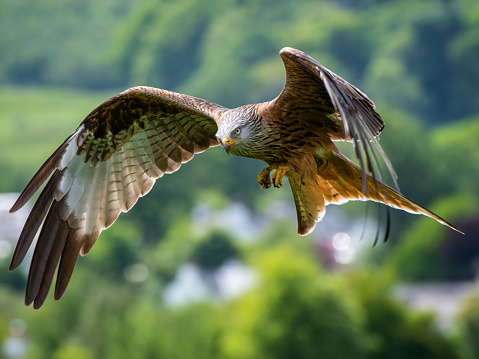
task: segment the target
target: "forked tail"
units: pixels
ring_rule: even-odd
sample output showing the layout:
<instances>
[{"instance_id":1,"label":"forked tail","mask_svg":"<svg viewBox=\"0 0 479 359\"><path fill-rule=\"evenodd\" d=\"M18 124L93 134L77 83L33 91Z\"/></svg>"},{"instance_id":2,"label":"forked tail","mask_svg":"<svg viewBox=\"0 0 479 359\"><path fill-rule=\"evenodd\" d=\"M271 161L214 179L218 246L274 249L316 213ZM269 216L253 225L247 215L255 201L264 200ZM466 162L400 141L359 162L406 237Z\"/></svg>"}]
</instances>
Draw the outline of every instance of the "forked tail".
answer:
<instances>
[{"instance_id":1,"label":"forked tail","mask_svg":"<svg viewBox=\"0 0 479 359\"><path fill-rule=\"evenodd\" d=\"M439 216L412 201L379 180L367 174L367 188L363 189L362 171L357 165L341 154L336 152L332 152L328 158L316 158L317 168L317 173L308 176L306 171L302 173L291 171L288 176L296 207L298 220L298 234L305 235L310 233L325 214L325 206L329 204L342 204L354 200L366 201L370 200L412 213L425 215L461 233L458 229Z\"/></svg>"}]
</instances>

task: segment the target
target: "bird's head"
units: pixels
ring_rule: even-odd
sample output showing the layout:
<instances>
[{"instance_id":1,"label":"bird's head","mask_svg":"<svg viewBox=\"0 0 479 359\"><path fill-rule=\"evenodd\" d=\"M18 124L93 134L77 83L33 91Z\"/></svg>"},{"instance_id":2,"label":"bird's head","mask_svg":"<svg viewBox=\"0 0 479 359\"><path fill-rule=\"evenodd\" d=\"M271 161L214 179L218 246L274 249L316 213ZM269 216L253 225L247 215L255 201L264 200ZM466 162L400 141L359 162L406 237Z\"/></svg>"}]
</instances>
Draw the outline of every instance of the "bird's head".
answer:
<instances>
[{"instance_id":1,"label":"bird's head","mask_svg":"<svg viewBox=\"0 0 479 359\"><path fill-rule=\"evenodd\" d=\"M219 130L217 133L217 137L218 141L223 147L228 155L230 154L230 150L234 147L232 154L236 153L239 145L241 148L241 144L240 142L244 136L244 129L240 126L238 126L231 131L226 131L224 135L219 134Z\"/></svg>"},{"instance_id":2,"label":"bird's head","mask_svg":"<svg viewBox=\"0 0 479 359\"><path fill-rule=\"evenodd\" d=\"M217 140L223 147L227 153L239 156L247 156L248 149L251 147L251 142L254 141L254 128L255 130L254 121L246 112L232 110L224 116L216 134Z\"/></svg>"}]
</instances>

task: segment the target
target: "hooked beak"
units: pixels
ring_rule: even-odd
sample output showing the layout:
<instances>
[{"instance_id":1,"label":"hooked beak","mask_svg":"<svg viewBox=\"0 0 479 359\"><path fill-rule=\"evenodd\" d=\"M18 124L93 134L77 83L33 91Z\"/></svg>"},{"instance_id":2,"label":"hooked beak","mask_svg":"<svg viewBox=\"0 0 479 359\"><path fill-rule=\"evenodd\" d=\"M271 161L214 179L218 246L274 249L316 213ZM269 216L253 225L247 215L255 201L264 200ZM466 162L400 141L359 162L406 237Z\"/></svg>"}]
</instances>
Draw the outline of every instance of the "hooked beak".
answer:
<instances>
[{"instance_id":1,"label":"hooked beak","mask_svg":"<svg viewBox=\"0 0 479 359\"><path fill-rule=\"evenodd\" d=\"M222 140L222 144L227 154L229 155L230 148L242 138L239 138L231 142L230 142L229 138L225 137Z\"/></svg>"}]
</instances>

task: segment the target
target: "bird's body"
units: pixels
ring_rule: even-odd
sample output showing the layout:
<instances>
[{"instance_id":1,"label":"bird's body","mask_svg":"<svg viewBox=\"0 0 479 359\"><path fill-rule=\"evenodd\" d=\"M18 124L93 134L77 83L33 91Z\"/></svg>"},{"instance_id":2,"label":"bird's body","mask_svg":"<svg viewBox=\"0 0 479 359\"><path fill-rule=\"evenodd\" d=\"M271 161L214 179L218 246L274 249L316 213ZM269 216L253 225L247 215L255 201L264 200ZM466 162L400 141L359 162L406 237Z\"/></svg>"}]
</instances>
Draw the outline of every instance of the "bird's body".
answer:
<instances>
[{"instance_id":1,"label":"bird's body","mask_svg":"<svg viewBox=\"0 0 479 359\"><path fill-rule=\"evenodd\" d=\"M372 200L403 210L428 216L456 230L452 225L428 210L416 204L382 182L377 172L377 160L373 152L373 146L379 151L394 178L394 171L376 139L384 127L384 123L365 94L322 66L303 52L285 47L280 53L286 69L286 84L280 95L272 101L229 109L203 99L149 87L134 87L108 100L92 111L79 126L50 157L31 180L12 208L12 212L21 208L44 183L49 179L32 210L17 244L10 268L15 269L21 263L37 232L43 223L30 268L25 302L38 308L43 304L58 265L55 299L60 299L68 285L78 254L87 254L103 230L113 224L120 213L128 211L138 199L149 191L157 179L176 170L196 154L221 144L228 154L263 160L269 165L259 173L258 180L262 188L280 187L285 176L289 181L297 211L299 234L309 234L324 215L326 204L343 204L350 200ZM359 166L341 154L333 141L348 141L353 143L359 162Z\"/></svg>"}]
</instances>

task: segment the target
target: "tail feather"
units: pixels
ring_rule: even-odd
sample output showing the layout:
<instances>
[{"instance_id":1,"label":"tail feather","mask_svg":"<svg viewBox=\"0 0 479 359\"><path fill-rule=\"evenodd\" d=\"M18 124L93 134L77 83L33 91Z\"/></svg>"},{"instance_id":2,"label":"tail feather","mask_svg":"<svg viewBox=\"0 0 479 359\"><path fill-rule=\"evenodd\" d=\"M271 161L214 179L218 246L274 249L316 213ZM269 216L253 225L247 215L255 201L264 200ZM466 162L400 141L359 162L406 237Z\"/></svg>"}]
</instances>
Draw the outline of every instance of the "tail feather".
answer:
<instances>
[{"instance_id":1,"label":"tail feather","mask_svg":"<svg viewBox=\"0 0 479 359\"><path fill-rule=\"evenodd\" d=\"M313 231L317 223L323 218L326 211L325 206L325 199L319 187L314 182L307 180L300 180L289 178L290 187L291 187L297 212L298 226L298 233L301 235L306 235Z\"/></svg>"},{"instance_id":2,"label":"tail feather","mask_svg":"<svg viewBox=\"0 0 479 359\"><path fill-rule=\"evenodd\" d=\"M289 173L288 177L293 194L298 216L298 233L302 235L310 233L325 214L325 206L329 204L342 204L354 200L366 201L370 200L384 204L394 208L403 210L413 214L421 214L434 219L438 222L460 233L463 233L454 226L439 216L414 202L381 181L367 174L366 182L367 187L363 189L362 169L340 153L331 152L331 156L325 159L318 160L318 171L309 177L303 173L303 177Z\"/></svg>"}]
</instances>

